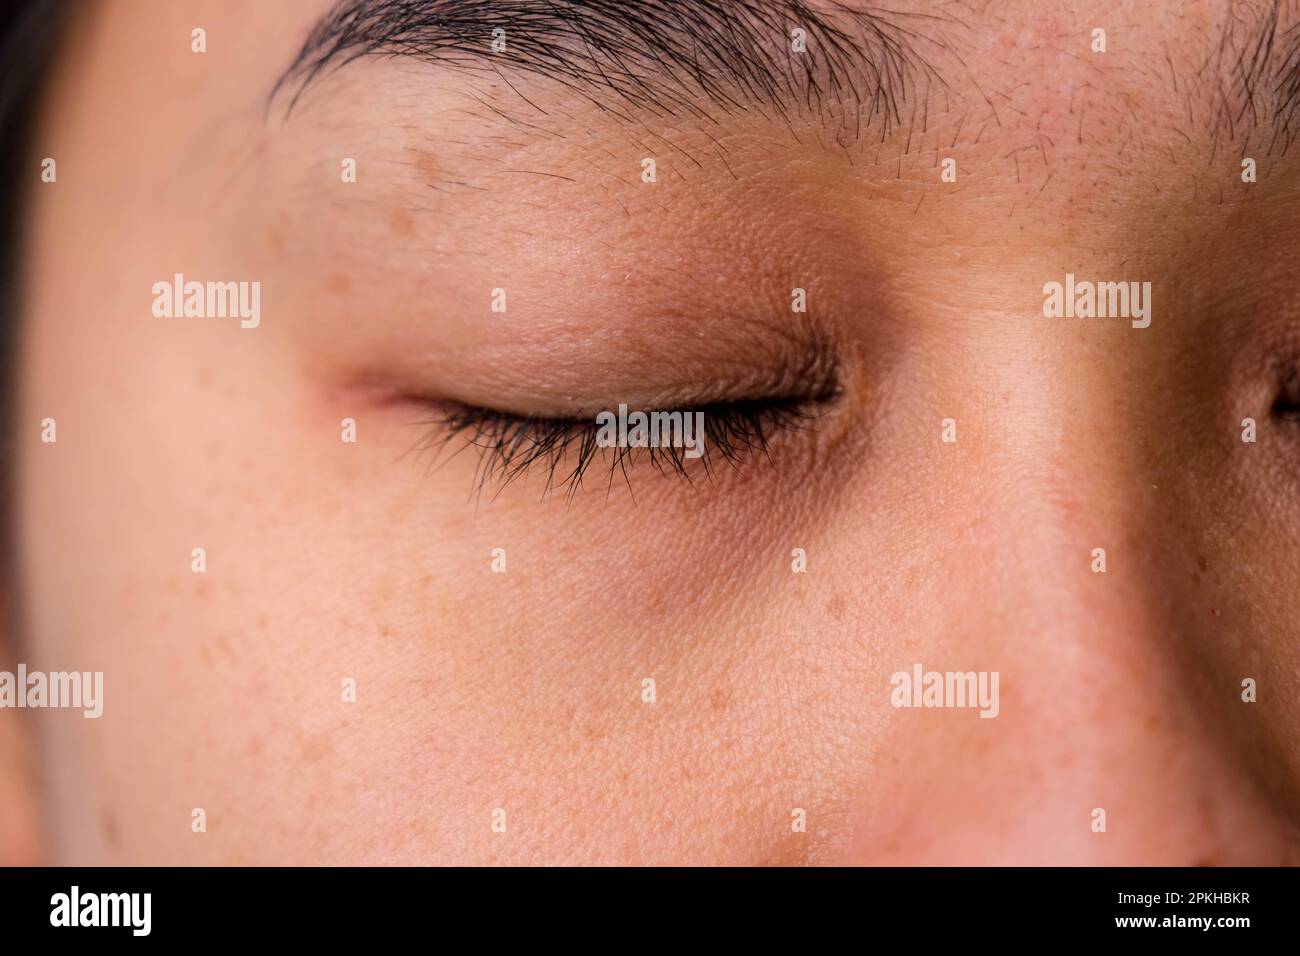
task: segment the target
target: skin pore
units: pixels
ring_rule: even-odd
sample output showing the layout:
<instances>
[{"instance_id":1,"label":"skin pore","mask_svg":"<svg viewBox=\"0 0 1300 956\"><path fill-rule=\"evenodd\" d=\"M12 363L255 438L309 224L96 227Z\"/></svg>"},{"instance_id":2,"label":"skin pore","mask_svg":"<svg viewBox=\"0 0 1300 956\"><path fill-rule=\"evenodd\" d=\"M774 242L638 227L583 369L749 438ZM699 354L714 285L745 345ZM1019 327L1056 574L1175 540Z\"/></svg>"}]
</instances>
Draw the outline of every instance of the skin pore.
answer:
<instances>
[{"instance_id":1,"label":"skin pore","mask_svg":"<svg viewBox=\"0 0 1300 956\"><path fill-rule=\"evenodd\" d=\"M481 56L371 56L282 82L329 1L124 0L77 7L49 85L31 162L57 157L58 183L31 187L15 414L18 620L9 657L38 668L105 672L104 715L0 711L0 746L20 785L0 833L0 861L175 863L1293 864L1300 772L1296 623L1300 618L1300 428L1286 394L1300 364L1296 149L1288 147L1287 38L1300 12L1281 4L1275 48L1253 55L1270 3L899 0L884 17L909 77L884 108L850 110L823 81L824 103L735 94L725 109L688 79L671 86L672 108L511 67ZM599 409L720 407L781 402L798 427L771 427L761 447L687 464L684 476L646 455L593 461L574 486L572 456L485 481L484 449L447 433L447 417L470 407L528 419L590 419ZM261 282L261 323L153 316L149 288L179 272L192 279ZM891 707L891 674L924 668L1000 673L1000 713ZM1043 317L1043 285L1066 278L1152 282L1152 322ZM810 4L825 21L862 40L861 5ZM845 67L869 105L876 89L861 65ZM58 443L40 442L43 418L58 421ZM1258 182L1242 182L1242 157L1258 160ZM1258 421L1258 442L1240 440L1245 417Z\"/></svg>"}]
</instances>

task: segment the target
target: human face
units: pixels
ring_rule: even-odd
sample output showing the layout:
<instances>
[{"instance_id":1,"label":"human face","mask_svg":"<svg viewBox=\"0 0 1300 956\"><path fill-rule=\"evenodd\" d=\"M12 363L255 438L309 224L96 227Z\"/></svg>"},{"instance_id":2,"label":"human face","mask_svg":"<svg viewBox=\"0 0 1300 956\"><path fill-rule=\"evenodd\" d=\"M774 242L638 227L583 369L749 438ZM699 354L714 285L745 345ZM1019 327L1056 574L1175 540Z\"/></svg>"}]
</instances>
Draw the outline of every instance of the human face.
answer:
<instances>
[{"instance_id":1,"label":"human face","mask_svg":"<svg viewBox=\"0 0 1300 956\"><path fill-rule=\"evenodd\" d=\"M58 182L32 185L16 413L19 645L31 667L104 673L104 716L34 711L44 858L67 863L1294 863L1300 768L1296 625L1300 618L1300 324L1288 13L1263 56L1249 55L1267 23L1213 3L900 1L892 14L816 2L792 18L734 11L730 33L683 1L676 19L645 5L583 11L584 39L522 2L497 8L450 0L404 34L403 56L370 3L371 53L311 72L332 4L241 0L122 0L77 10L53 76L32 160L57 159ZM585 428L617 408L704 412L706 455L596 447ZM243 315L164 317L174 278L248 284ZM1073 307L1083 282L1137 283L1121 316L1050 316L1053 282ZM957 706L947 673L974 674L978 706ZM726 36L733 44L694 69L691 51Z\"/></svg>"}]
</instances>

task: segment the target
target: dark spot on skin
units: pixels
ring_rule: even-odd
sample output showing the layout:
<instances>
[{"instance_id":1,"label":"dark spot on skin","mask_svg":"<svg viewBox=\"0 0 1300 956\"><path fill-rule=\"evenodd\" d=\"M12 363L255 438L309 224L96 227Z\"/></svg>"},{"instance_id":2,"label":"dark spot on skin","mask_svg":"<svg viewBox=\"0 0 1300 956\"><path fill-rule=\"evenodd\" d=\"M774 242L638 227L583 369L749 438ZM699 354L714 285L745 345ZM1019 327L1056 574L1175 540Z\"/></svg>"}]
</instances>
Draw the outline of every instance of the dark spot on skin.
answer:
<instances>
[{"instance_id":1,"label":"dark spot on skin","mask_svg":"<svg viewBox=\"0 0 1300 956\"><path fill-rule=\"evenodd\" d=\"M847 604L846 600L842 594L837 594L827 601L825 608L826 613L836 621L840 623L843 619Z\"/></svg>"},{"instance_id":2,"label":"dark spot on skin","mask_svg":"<svg viewBox=\"0 0 1300 956\"><path fill-rule=\"evenodd\" d=\"M419 150L411 150L414 154L413 161L414 167L426 182L432 184L438 183L443 177L442 168L435 154L431 151Z\"/></svg>"},{"instance_id":3,"label":"dark spot on skin","mask_svg":"<svg viewBox=\"0 0 1300 956\"><path fill-rule=\"evenodd\" d=\"M350 283L346 276L340 273L332 273L326 281L325 286L326 291L332 295L345 296L350 292Z\"/></svg>"},{"instance_id":4,"label":"dark spot on skin","mask_svg":"<svg viewBox=\"0 0 1300 956\"><path fill-rule=\"evenodd\" d=\"M319 763L333 751L333 743L328 735L309 736L303 735L299 740L301 754L303 762L310 765Z\"/></svg>"},{"instance_id":5,"label":"dark spot on skin","mask_svg":"<svg viewBox=\"0 0 1300 956\"><path fill-rule=\"evenodd\" d=\"M1198 567L1201 572L1204 572L1208 570L1208 564L1206 560L1203 556L1198 555L1197 560Z\"/></svg>"},{"instance_id":6,"label":"dark spot on skin","mask_svg":"<svg viewBox=\"0 0 1300 956\"><path fill-rule=\"evenodd\" d=\"M102 835L105 843L110 849L117 849L120 845L119 832L115 817L107 807L102 810L100 822Z\"/></svg>"},{"instance_id":7,"label":"dark spot on skin","mask_svg":"<svg viewBox=\"0 0 1300 956\"><path fill-rule=\"evenodd\" d=\"M401 208L391 211L389 218L393 233L402 238L412 238L415 234L415 221L412 214Z\"/></svg>"}]
</instances>

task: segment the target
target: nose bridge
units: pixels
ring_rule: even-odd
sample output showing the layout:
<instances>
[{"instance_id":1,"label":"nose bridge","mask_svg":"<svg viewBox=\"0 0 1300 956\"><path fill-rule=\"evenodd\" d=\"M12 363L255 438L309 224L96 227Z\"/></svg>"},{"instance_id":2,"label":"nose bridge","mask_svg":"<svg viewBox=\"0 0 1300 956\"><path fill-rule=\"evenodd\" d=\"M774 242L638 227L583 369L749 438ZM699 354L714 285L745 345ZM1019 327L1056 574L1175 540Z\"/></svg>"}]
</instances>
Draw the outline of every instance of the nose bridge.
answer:
<instances>
[{"instance_id":1,"label":"nose bridge","mask_svg":"<svg viewBox=\"0 0 1300 956\"><path fill-rule=\"evenodd\" d=\"M990 396L973 409L960 440L971 445L945 466L966 492L960 507L971 511L983 537L994 545L996 564L1015 571L1019 584L1018 615L1039 616L1038 627L1049 627L1063 612L1111 614L1137 622L1147 596L1133 572L1149 522L1155 518L1151 483L1139 455L1149 423L1126 387L1126 357L1114 353L1124 344L1111 336L1098 340L1088 329L1056 325L1041 316L996 314L978 317L963 353L970 358L955 387L965 394Z\"/></svg>"}]
</instances>

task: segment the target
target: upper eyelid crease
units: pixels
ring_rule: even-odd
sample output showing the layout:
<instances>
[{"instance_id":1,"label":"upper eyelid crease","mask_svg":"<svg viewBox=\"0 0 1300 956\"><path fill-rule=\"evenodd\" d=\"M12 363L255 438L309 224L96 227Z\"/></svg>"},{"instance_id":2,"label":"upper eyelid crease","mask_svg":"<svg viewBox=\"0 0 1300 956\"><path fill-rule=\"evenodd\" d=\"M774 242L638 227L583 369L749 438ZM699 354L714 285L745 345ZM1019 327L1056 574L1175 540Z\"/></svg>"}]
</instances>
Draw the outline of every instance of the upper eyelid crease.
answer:
<instances>
[{"instance_id":1,"label":"upper eyelid crease","mask_svg":"<svg viewBox=\"0 0 1300 956\"><path fill-rule=\"evenodd\" d=\"M603 351L556 349L549 358L523 353L473 352L473 362L464 361L435 375L424 363L414 363L398 371L386 365L357 372L344 386L383 406L427 406L448 403L481 407L505 415L538 419L583 419L622 400L632 407L665 411L679 411L746 400L787 400L813 404L827 403L840 396L846 383L841 344L834 330L803 330L758 320L750 321L742 338L725 338L729 354L713 346L697 355L688 343L669 353L662 347L642 353L620 345L622 356L635 355L636 362L620 364L618 373L596 376L588 366L609 368ZM580 369L574 376L557 377L557 357L560 366Z\"/></svg>"},{"instance_id":2,"label":"upper eyelid crease","mask_svg":"<svg viewBox=\"0 0 1300 956\"><path fill-rule=\"evenodd\" d=\"M292 88L287 114L305 90L323 74L365 57L403 57L493 71L508 83L502 67L556 80L597 105L613 110L609 96L655 115L689 114L712 121L702 103L731 114L751 105L772 108L785 121L797 109L826 117L839 108L839 123L857 135L874 123L883 138L901 123L901 104L938 75L916 52L918 35L894 21L905 15L857 9L838 2L826 5L836 16L827 17L798 0L504 0L340 0L315 26L268 98L268 110L279 94ZM807 53L795 55L789 49L790 31L797 27L807 32ZM492 30L506 30L506 52L491 53Z\"/></svg>"}]
</instances>

